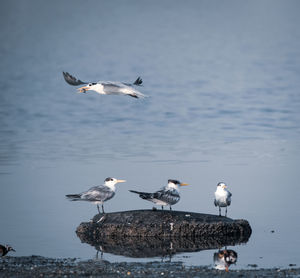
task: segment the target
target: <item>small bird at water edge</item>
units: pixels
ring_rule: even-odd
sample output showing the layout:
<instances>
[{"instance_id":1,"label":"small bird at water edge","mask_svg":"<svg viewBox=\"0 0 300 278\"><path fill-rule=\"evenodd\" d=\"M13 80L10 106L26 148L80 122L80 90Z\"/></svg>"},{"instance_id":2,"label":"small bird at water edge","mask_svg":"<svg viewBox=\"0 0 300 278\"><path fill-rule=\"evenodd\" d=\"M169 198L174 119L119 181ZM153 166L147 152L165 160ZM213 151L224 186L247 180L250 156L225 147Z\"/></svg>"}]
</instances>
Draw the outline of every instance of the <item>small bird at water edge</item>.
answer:
<instances>
[{"instance_id":1,"label":"small bird at water edge","mask_svg":"<svg viewBox=\"0 0 300 278\"><path fill-rule=\"evenodd\" d=\"M16 252L11 246L7 245L3 246L4 245L0 245L0 256L4 256L10 251Z\"/></svg>"},{"instance_id":2,"label":"small bird at water edge","mask_svg":"<svg viewBox=\"0 0 300 278\"><path fill-rule=\"evenodd\" d=\"M229 270L230 265L234 264L237 262L238 254L234 250L228 249L229 250L225 249L224 250L220 250L216 253L214 253L214 261L215 269L220 270L225 270L227 273Z\"/></svg>"}]
</instances>

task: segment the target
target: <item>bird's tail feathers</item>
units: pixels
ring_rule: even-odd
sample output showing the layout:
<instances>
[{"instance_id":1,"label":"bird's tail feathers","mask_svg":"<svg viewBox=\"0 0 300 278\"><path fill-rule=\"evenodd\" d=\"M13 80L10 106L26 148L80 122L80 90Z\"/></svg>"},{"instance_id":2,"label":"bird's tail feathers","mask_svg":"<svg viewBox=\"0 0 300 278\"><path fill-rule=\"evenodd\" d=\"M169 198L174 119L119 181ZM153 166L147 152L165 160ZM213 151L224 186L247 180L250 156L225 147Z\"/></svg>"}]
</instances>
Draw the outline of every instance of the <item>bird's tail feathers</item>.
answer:
<instances>
[{"instance_id":1,"label":"bird's tail feathers","mask_svg":"<svg viewBox=\"0 0 300 278\"><path fill-rule=\"evenodd\" d=\"M144 192L141 192L133 190L128 190L133 193L140 194Z\"/></svg>"},{"instance_id":2,"label":"bird's tail feathers","mask_svg":"<svg viewBox=\"0 0 300 278\"><path fill-rule=\"evenodd\" d=\"M138 77L133 84L137 86L142 86L142 84L143 82L141 77Z\"/></svg>"},{"instance_id":3,"label":"bird's tail feathers","mask_svg":"<svg viewBox=\"0 0 300 278\"><path fill-rule=\"evenodd\" d=\"M129 94L129 96L136 98L144 98L149 97L139 92L135 91L134 93Z\"/></svg>"},{"instance_id":4,"label":"bird's tail feathers","mask_svg":"<svg viewBox=\"0 0 300 278\"><path fill-rule=\"evenodd\" d=\"M65 196L72 201L75 201L81 199L81 195L79 194L70 194Z\"/></svg>"},{"instance_id":5,"label":"bird's tail feathers","mask_svg":"<svg viewBox=\"0 0 300 278\"><path fill-rule=\"evenodd\" d=\"M143 199L151 199L152 193L142 192L132 190L128 190L133 193L139 194L139 196Z\"/></svg>"}]
</instances>

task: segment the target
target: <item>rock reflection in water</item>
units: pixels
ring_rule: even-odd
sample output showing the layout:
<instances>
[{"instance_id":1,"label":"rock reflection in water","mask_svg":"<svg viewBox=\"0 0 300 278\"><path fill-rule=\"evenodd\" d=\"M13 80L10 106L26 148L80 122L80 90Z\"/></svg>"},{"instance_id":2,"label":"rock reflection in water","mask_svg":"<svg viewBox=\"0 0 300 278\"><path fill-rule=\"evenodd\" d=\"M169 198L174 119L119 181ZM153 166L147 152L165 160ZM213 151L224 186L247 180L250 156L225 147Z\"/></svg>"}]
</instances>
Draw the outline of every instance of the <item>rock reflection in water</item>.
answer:
<instances>
[{"instance_id":1,"label":"rock reflection in water","mask_svg":"<svg viewBox=\"0 0 300 278\"><path fill-rule=\"evenodd\" d=\"M170 257L176 254L181 253L194 252L211 249L219 249L224 246L241 244L247 242L248 238L245 239L241 238L236 239L232 238L222 238L221 240L210 238L212 239L190 238L160 238L162 239L148 237L146 238L129 237L123 238L117 238L108 237L92 242L90 242L83 238L80 238L83 243L87 243L95 247L97 251L101 251L101 253L111 253L111 254L137 258L164 257Z\"/></svg>"},{"instance_id":2,"label":"rock reflection in water","mask_svg":"<svg viewBox=\"0 0 300 278\"><path fill-rule=\"evenodd\" d=\"M217 251L219 252L214 253L213 259L214 261L214 268L220 270L225 270L227 273L229 270L230 265L234 264L237 262L237 258L238 256L236 251L229 249L227 250L226 248L222 250Z\"/></svg>"}]
</instances>

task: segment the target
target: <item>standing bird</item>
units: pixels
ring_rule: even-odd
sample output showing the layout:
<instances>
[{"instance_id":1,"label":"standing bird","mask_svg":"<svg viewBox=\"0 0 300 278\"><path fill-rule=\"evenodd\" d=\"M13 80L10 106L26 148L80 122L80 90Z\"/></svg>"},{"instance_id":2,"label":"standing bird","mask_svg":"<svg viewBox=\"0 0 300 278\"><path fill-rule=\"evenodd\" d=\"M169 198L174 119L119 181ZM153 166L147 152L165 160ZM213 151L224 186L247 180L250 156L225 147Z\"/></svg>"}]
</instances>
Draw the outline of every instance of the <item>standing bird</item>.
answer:
<instances>
[{"instance_id":1,"label":"standing bird","mask_svg":"<svg viewBox=\"0 0 300 278\"><path fill-rule=\"evenodd\" d=\"M225 215L227 218L227 208L231 203L231 198L232 194L227 190L227 185L223 182L219 182L217 185L217 189L215 192L215 196L214 205L219 207L219 216L221 216L221 207L226 207Z\"/></svg>"},{"instance_id":2,"label":"standing bird","mask_svg":"<svg viewBox=\"0 0 300 278\"><path fill-rule=\"evenodd\" d=\"M188 185L177 180L169 179L167 185L160 190L153 193L139 192L140 191L129 190L129 191L134 193L139 194L139 197L145 200L150 201L156 204L157 205L161 205L163 210L163 206L170 206L170 210L172 210L171 206L177 203L180 199L179 185L180 186L184 186Z\"/></svg>"},{"instance_id":3,"label":"standing bird","mask_svg":"<svg viewBox=\"0 0 300 278\"><path fill-rule=\"evenodd\" d=\"M134 83L125 83L116 81L116 82L109 81L89 82L84 82L78 79L71 75L67 72L63 72L63 75L66 82L71 85L76 86L81 85L85 85L85 86L78 88L79 92L82 93L86 93L86 91L92 90L100 94L105 95L127 95L136 98L140 98L147 97L132 86L142 86L143 80L139 77L137 78Z\"/></svg>"},{"instance_id":4,"label":"standing bird","mask_svg":"<svg viewBox=\"0 0 300 278\"><path fill-rule=\"evenodd\" d=\"M3 246L4 245L0 245L0 256L4 256L10 251L14 251L15 253L15 251L11 246L7 245Z\"/></svg>"},{"instance_id":5,"label":"standing bird","mask_svg":"<svg viewBox=\"0 0 300 278\"><path fill-rule=\"evenodd\" d=\"M100 215L99 203L100 204L102 205L102 211L104 215L104 210L103 203L106 201L111 199L115 194L115 190L116 190L115 186L117 183L126 182L125 180L120 180L113 178L109 177L105 179L104 184L99 186L95 186L86 191L79 194L70 194L65 196L72 201L85 201L92 202L97 205L97 208Z\"/></svg>"}]
</instances>

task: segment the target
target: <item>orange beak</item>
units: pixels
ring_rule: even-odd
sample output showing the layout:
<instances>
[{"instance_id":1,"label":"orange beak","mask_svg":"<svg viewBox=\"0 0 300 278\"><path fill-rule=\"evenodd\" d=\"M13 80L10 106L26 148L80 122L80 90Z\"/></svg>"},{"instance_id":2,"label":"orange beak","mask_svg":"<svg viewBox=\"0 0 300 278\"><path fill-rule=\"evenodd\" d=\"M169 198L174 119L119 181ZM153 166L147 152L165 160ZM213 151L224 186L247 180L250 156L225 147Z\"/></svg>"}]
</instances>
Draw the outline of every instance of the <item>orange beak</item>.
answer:
<instances>
[{"instance_id":1,"label":"orange beak","mask_svg":"<svg viewBox=\"0 0 300 278\"><path fill-rule=\"evenodd\" d=\"M185 183L181 183L180 186L186 186L190 184Z\"/></svg>"},{"instance_id":2,"label":"orange beak","mask_svg":"<svg viewBox=\"0 0 300 278\"><path fill-rule=\"evenodd\" d=\"M117 183L121 183L126 182L126 180L117 180Z\"/></svg>"},{"instance_id":3,"label":"orange beak","mask_svg":"<svg viewBox=\"0 0 300 278\"><path fill-rule=\"evenodd\" d=\"M89 87L88 86L84 86L82 87L81 87L77 89L79 92L80 93L84 93L89 90Z\"/></svg>"}]
</instances>

